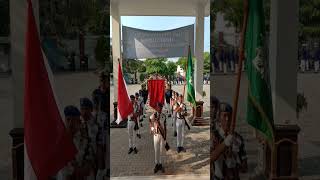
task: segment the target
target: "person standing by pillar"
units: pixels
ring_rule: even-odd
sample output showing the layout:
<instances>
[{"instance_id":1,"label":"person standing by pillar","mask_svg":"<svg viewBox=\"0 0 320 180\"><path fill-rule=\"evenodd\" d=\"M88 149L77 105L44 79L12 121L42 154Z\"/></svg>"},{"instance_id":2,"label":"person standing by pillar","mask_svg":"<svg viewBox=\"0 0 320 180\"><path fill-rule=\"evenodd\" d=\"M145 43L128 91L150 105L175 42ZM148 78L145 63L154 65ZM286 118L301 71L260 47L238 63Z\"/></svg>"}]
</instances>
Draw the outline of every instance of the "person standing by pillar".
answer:
<instances>
[{"instance_id":1,"label":"person standing by pillar","mask_svg":"<svg viewBox=\"0 0 320 180\"><path fill-rule=\"evenodd\" d=\"M136 115L137 109L137 105L135 101L135 97L134 95L130 95L130 99L133 107L133 113L128 116L128 131L129 145L129 149L128 154L131 154L133 151L136 155L138 151L136 147L135 140L134 131L136 130L137 124L137 113Z\"/></svg>"}]
</instances>

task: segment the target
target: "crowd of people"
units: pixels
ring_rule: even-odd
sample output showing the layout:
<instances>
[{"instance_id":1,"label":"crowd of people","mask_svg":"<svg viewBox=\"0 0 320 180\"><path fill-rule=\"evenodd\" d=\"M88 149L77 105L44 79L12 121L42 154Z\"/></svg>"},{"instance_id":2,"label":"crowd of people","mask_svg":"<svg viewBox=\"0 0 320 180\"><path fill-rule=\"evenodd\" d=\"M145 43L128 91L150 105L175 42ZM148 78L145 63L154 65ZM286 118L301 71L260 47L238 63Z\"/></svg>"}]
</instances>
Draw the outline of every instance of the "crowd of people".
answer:
<instances>
[{"instance_id":1,"label":"crowd of people","mask_svg":"<svg viewBox=\"0 0 320 180\"><path fill-rule=\"evenodd\" d=\"M211 162L210 168L211 176L215 180L236 180L240 179L240 173L246 173L248 169L246 152L244 140L242 136L238 132L231 133L230 130L233 108L229 103L224 102L220 102L218 98L214 97L211 97L211 125L210 138L212 143L210 148L211 154Z\"/></svg>"},{"instance_id":2,"label":"crowd of people","mask_svg":"<svg viewBox=\"0 0 320 180\"><path fill-rule=\"evenodd\" d=\"M74 105L69 105L64 108L64 111L66 127L71 134L75 145L78 151L74 159L66 166L58 172L55 178L57 180L103 180L110 173L109 170L108 164L106 164L108 139L109 105L109 92L107 76L101 73L99 87L92 92L92 99L85 97L80 99L80 110Z\"/></svg>"},{"instance_id":3,"label":"crowd of people","mask_svg":"<svg viewBox=\"0 0 320 180\"><path fill-rule=\"evenodd\" d=\"M317 44L312 48L313 47L302 46L302 47L299 51L299 67L301 72L311 71L318 72L319 72L320 56L320 49L318 44Z\"/></svg>"},{"instance_id":4,"label":"crowd of people","mask_svg":"<svg viewBox=\"0 0 320 180\"><path fill-rule=\"evenodd\" d=\"M146 106L148 97L148 91L143 85L141 90L133 95L129 95L133 106L134 112L128 116L128 129L129 147L128 154L132 153L137 154L138 150L136 146L136 137L140 139L141 137L141 128L145 127L143 126L144 117L148 119L148 126L145 128L149 128L148 132L152 135L154 144L154 149L155 157L154 161L155 165L154 169L154 173L157 173L159 171L165 172L162 162L161 158L164 149L168 151L170 148L169 144L167 141L167 120L171 118L171 125L174 130L173 136L176 137L176 143L177 153L185 152L184 144L184 132L185 126L189 127L188 123L185 118L186 114L186 106L183 102L183 95L176 92L171 89L171 84L168 83L166 87L164 103L158 102L156 103L156 107ZM152 112L149 118L147 117L146 110L148 108L152 108Z\"/></svg>"},{"instance_id":5,"label":"crowd of people","mask_svg":"<svg viewBox=\"0 0 320 180\"><path fill-rule=\"evenodd\" d=\"M232 73L237 72L238 66L238 62L239 58L238 49L235 47L225 47L221 46L217 49L213 49L212 56L211 55L212 68L212 72L215 73L217 72L227 74L225 73ZM242 66L242 71L244 71L244 66Z\"/></svg>"}]
</instances>

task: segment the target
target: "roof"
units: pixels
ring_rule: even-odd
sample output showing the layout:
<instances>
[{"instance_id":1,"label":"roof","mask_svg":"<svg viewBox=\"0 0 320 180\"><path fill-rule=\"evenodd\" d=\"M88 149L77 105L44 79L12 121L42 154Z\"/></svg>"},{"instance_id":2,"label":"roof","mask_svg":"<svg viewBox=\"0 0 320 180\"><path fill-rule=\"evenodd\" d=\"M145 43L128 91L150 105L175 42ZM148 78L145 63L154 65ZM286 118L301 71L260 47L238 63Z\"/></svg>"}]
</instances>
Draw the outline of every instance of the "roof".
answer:
<instances>
[{"instance_id":1,"label":"roof","mask_svg":"<svg viewBox=\"0 0 320 180\"><path fill-rule=\"evenodd\" d=\"M205 16L210 16L210 0L111 0L111 9L113 3L118 3L119 7L119 15L122 16L196 16L196 11L198 4L203 5L205 9Z\"/></svg>"}]
</instances>

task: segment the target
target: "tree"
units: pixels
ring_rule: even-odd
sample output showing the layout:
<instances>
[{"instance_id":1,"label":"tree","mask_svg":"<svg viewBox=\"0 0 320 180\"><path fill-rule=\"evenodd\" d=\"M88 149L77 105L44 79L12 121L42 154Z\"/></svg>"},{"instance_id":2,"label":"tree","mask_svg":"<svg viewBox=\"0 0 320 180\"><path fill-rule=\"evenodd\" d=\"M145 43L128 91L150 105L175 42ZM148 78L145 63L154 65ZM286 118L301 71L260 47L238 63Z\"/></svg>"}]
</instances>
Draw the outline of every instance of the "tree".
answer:
<instances>
[{"instance_id":1,"label":"tree","mask_svg":"<svg viewBox=\"0 0 320 180\"><path fill-rule=\"evenodd\" d=\"M166 63L167 67L167 75L170 76L174 76L176 72L177 68L177 67L176 63L170 61Z\"/></svg>"},{"instance_id":2,"label":"tree","mask_svg":"<svg viewBox=\"0 0 320 180\"><path fill-rule=\"evenodd\" d=\"M167 68L166 63L167 59L165 58L149 58L145 60L145 65L147 74L159 74L164 76L167 75Z\"/></svg>"},{"instance_id":3,"label":"tree","mask_svg":"<svg viewBox=\"0 0 320 180\"><path fill-rule=\"evenodd\" d=\"M204 52L204 73L210 73L210 65L211 67L210 60L210 53L208 52Z\"/></svg>"}]
</instances>

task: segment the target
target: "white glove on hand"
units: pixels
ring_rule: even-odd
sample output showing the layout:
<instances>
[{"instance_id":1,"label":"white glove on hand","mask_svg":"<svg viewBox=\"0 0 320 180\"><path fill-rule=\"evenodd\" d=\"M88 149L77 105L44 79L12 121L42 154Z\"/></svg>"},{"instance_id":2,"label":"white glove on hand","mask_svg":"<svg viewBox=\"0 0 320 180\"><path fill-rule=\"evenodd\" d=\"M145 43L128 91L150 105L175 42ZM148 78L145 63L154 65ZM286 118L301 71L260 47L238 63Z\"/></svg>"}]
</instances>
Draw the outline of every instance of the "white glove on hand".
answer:
<instances>
[{"instance_id":1,"label":"white glove on hand","mask_svg":"<svg viewBox=\"0 0 320 180\"><path fill-rule=\"evenodd\" d=\"M231 144L233 140L233 135L229 134L224 140L224 144L229 147Z\"/></svg>"}]
</instances>

